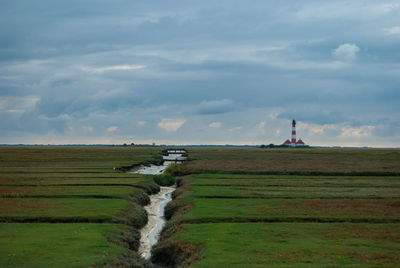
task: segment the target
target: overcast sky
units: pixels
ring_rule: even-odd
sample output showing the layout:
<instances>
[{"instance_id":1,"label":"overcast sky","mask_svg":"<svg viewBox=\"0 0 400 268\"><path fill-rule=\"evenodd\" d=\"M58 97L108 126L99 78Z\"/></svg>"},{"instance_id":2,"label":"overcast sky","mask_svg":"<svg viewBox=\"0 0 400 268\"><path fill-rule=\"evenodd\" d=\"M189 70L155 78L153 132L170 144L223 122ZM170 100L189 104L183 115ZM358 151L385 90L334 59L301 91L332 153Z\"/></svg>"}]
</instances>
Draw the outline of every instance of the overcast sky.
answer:
<instances>
[{"instance_id":1,"label":"overcast sky","mask_svg":"<svg viewBox=\"0 0 400 268\"><path fill-rule=\"evenodd\" d=\"M49 0L0 0L0 143L134 143L199 144L279 144L291 136L291 119L297 119L297 136L311 145L371 146L400 147L400 1L357 0L345 1L298 0L276 1L226 1L78 0L59 1Z\"/></svg>"}]
</instances>

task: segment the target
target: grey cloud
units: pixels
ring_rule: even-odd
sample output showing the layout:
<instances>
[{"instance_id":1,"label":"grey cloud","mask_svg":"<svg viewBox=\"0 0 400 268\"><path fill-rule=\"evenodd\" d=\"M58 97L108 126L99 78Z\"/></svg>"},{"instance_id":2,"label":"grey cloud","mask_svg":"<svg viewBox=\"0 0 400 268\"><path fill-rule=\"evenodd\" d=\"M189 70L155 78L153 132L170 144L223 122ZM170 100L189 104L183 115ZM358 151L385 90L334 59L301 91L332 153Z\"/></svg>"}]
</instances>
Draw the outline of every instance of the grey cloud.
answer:
<instances>
[{"instance_id":1,"label":"grey cloud","mask_svg":"<svg viewBox=\"0 0 400 268\"><path fill-rule=\"evenodd\" d=\"M197 107L196 111L200 114L216 114L225 113L233 110L236 106L232 99L223 99L222 100L202 101Z\"/></svg>"},{"instance_id":2,"label":"grey cloud","mask_svg":"<svg viewBox=\"0 0 400 268\"><path fill-rule=\"evenodd\" d=\"M17 136L23 139L33 139L29 133L67 135L102 140L102 136L116 140L131 136L144 140L155 139L163 140L224 141L236 142L280 138L275 131L285 127L279 122L294 118L316 124L346 124L353 127L368 125L376 126L369 141L372 145L381 141L379 137L385 136L388 145L393 143L400 133L389 130L399 124L398 94L399 72L398 35L388 35L386 30L398 26L398 7L389 5L392 1L366 1L362 0L325 2L313 0L278 3L274 1L253 1L251 5L238 1L207 2L165 1L57 1L11 1L0 3L0 99L38 97L40 101L18 113L0 112L2 139L6 141ZM176 133L166 133L156 126L163 118L181 118L187 121ZM331 53L344 44L354 44L360 49L349 54L335 55ZM267 122L263 133L255 127L272 111L279 117ZM222 128L208 128L209 122L222 122ZM113 125L118 126L118 131L107 133L106 128ZM226 133L226 129L243 126L242 130ZM118 68L114 66L145 66L145 68ZM138 127L136 121L147 121L145 125ZM93 132L88 131L87 125L93 127ZM338 137L332 132L330 137Z\"/></svg>"},{"instance_id":3,"label":"grey cloud","mask_svg":"<svg viewBox=\"0 0 400 268\"><path fill-rule=\"evenodd\" d=\"M318 124L322 125L327 124L336 124L346 122L349 120L341 112L340 110L327 110L326 107L316 106L308 106L304 108L300 107L296 110L291 110L289 109L281 113L276 117L289 120L294 119L300 120L306 122Z\"/></svg>"}]
</instances>

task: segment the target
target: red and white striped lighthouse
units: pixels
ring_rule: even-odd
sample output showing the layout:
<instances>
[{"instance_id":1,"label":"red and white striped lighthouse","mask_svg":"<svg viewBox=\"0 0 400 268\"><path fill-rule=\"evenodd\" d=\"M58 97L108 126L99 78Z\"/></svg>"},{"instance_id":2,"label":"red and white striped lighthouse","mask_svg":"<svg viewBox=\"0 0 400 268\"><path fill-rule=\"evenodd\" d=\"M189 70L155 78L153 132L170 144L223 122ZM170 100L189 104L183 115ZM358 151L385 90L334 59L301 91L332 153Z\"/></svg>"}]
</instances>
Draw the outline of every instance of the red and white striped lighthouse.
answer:
<instances>
[{"instance_id":1,"label":"red and white striped lighthouse","mask_svg":"<svg viewBox=\"0 0 400 268\"><path fill-rule=\"evenodd\" d=\"M292 125L292 131L291 142L291 146L294 147L296 146L296 122L293 118Z\"/></svg>"}]
</instances>

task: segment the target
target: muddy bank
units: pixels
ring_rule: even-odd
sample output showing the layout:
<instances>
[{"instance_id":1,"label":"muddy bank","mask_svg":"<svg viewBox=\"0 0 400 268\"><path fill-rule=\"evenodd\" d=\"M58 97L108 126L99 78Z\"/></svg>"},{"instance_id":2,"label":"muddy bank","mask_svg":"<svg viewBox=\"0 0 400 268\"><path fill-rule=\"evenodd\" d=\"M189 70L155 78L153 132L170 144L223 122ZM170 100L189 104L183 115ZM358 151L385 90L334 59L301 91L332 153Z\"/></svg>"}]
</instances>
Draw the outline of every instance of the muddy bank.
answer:
<instances>
[{"instance_id":1,"label":"muddy bank","mask_svg":"<svg viewBox=\"0 0 400 268\"><path fill-rule=\"evenodd\" d=\"M156 244L159 238L160 233L165 223L164 214L164 208L172 199L171 195L175 188L176 187L169 187L161 186L159 192L150 196L150 204L144 207L148 215L148 223L140 231L141 236L140 245L138 252L144 259L150 259L152 246ZM164 150L163 155L163 163L160 165L154 164L135 166L126 171L130 173L148 175L160 175L173 163L181 163L186 160L187 155L185 150L169 149L171 150Z\"/></svg>"},{"instance_id":2,"label":"muddy bank","mask_svg":"<svg viewBox=\"0 0 400 268\"><path fill-rule=\"evenodd\" d=\"M165 223L164 214L164 209L167 203L172 201L171 194L175 189L175 187L160 187L160 192L151 196L150 197L151 201L150 205L144 207L148 214L148 222L146 226L140 230L141 234L140 245L139 250L139 254L146 259L150 258L151 247L157 243L160 233Z\"/></svg>"}]
</instances>

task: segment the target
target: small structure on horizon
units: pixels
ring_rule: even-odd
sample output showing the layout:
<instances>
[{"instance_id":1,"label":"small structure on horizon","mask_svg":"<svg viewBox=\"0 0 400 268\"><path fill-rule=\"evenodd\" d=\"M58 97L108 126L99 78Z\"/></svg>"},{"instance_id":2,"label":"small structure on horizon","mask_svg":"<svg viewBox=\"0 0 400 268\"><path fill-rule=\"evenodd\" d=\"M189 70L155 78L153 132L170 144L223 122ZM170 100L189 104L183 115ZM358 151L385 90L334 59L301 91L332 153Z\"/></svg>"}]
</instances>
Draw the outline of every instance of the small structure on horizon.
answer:
<instances>
[{"instance_id":1,"label":"small structure on horizon","mask_svg":"<svg viewBox=\"0 0 400 268\"><path fill-rule=\"evenodd\" d=\"M302 147L307 146L300 138L297 142L296 139L296 122L293 118L292 125L292 129L291 140L287 139L282 145L283 146L298 147Z\"/></svg>"}]
</instances>

